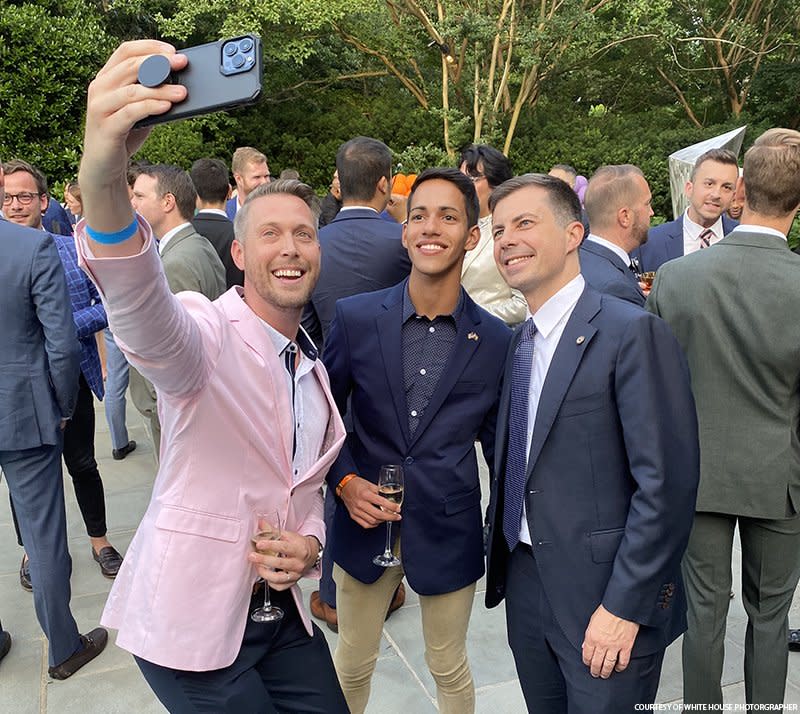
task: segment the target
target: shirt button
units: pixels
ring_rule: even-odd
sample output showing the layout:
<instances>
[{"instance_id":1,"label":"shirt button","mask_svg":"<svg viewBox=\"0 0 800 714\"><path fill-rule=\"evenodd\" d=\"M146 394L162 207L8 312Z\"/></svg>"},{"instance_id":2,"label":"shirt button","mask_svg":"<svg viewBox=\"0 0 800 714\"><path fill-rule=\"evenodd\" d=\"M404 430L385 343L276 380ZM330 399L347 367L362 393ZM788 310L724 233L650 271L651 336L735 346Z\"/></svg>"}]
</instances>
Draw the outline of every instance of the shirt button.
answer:
<instances>
[{"instance_id":1,"label":"shirt button","mask_svg":"<svg viewBox=\"0 0 800 714\"><path fill-rule=\"evenodd\" d=\"M420 368L420 374L424 376L425 374L426 376L426 369L422 368L421 370Z\"/></svg>"},{"instance_id":2,"label":"shirt button","mask_svg":"<svg viewBox=\"0 0 800 714\"><path fill-rule=\"evenodd\" d=\"M435 328L432 326L429 327L429 332L431 333L435 332Z\"/></svg>"},{"instance_id":3,"label":"shirt button","mask_svg":"<svg viewBox=\"0 0 800 714\"><path fill-rule=\"evenodd\" d=\"M416 417L417 415L417 410L412 410L410 413L412 417Z\"/></svg>"}]
</instances>

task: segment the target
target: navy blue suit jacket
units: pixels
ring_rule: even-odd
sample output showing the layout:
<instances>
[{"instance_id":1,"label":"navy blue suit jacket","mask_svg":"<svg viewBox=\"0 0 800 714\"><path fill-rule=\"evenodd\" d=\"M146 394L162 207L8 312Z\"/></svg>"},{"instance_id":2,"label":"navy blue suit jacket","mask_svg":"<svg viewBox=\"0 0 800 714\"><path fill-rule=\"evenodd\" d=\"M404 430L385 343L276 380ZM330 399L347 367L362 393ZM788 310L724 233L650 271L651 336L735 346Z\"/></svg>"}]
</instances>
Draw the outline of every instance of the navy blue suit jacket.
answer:
<instances>
[{"instance_id":1,"label":"navy blue suit jacket","mask_svg":"<svg viewBox=\"0 0 800 714\"><path fill-rule=\"evenodd\" d=\"M21 227L0 218L0 314L3 320L3 338L0 342L0 450L19 450L59 444L62 438L59 428L61 419L72 415L76 403L78 388L80 349L76 334L65 275L53 237L44 231Z\"/></svg>"},{"instance_id":2,"label":"navy blue suit jacket","mask_svg":"<svg viewBox=\"0 0 800 714\"><path fill-rule=\"evenodd\" d=\"M683 228L683 214L677 219L654 227L649 230L647 242L635 251L631 255L639 260L640 268L642 272L656 271L663 263L684 255ZM722 216L723 232L725 236L738 225L738 221L729 218L724 212Z\"/></svg>"},{"instance_id":3,"label":"navy blue suit jacket","mask_svg":"<svg viewBox=\"0 0 800 714\"><path fill-rule=\"evenodd\" d=\"M321 270L320 277L303 317L303 325L317 346L322 349L327 338L334 315L336 301L341 298L382 289L395 285L409 275L411 266L406 249L402 246L402 226L394 222L382 220L376 212L368 209L348 209L339 212L334 220L318 231L321 250Z\"/></svg>"},{"instance_id":4,"label":"navy blue suit jacket","mask_svg":"<svg viewBox=\"0 0 800 714\"><path fill-rule=\"evenodd\" d=\"M634 657L662 650L686 628L685 595L679 567L692 524L699 473L699 453L696 416L686 360L667 323L628 303L586 287L569 319L552 360L540 397L527 468L526 507L534 554L543 585L556 618L568 639L579 651L591 616L601 602L610 613L641 624L633 649ZM502 529L504 476L509 427L510 376L506 379L500 403L495 454L495 471L489 511L487 606L496 606L504 597L509 550ZM505 375L510 375L513 352L520 338L518 329L509 349Z\"/></svg>"},{"instance_id":5,"label":"navy blue suit jacket","mask_svg":"<svg viewBox=\"0 0 800 714\"><path fill-rule=\"evenodd\" d=\"M227 200L225 209L227 217L233 222L238 209L238 200L235 196Z\"/></svg>"},{"instance_id":6,"label":"navy blue suit jacket","mask_svg":"<svg viewBox=\"0 0 800 714\"><path fill-rule=\"evenodd\" d=\"M633 273L614 252L602 245L588 239L583 242L580 248L579 258L581 271L587 283L600 292L612 295L642 307L645 303L645 298Z\"/></svg>"},{"instance_id":7,"label":"navy blue suit jacket","mask_svg":"<svg viewBox=\"0 0 800 714\"><path fill-rule=\"evenodd\" d=\"M480 438L488 463L492 464L493 442L505 350L512 335L504 323L477 306L464 292L464 307L457 321L457 335L448 363L412 438L409 434L403 370L401 332L404 282L387 290L339 300L324 359L335 399L342 413L349 407L354 426L328 475L329 488L334 488L345 474L355 473L375 484L381 464L401 464L404 468L405 490L401 521L394 523L392 534L401 537L403 567L411 587L420 594L430 595L452 592L478 580L484 572L483 524L479 478L474 442ZM386 526L365 529L354 522L343 504L338 501L329 542L334 561L355 578L367 584L376 581L385 570L371 562L373 557L384 550Z\"/></svg>"}]
</instances>

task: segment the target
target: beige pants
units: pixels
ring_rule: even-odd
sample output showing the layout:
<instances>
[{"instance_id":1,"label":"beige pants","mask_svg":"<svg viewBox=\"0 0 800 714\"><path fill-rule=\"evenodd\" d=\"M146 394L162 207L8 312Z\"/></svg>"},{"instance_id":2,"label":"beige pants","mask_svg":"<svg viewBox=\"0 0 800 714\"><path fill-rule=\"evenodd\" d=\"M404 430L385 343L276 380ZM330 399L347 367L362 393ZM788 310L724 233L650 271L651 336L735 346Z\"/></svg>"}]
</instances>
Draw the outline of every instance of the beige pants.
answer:
<instances>
[{"instance_id":1,"label":"beige pants","mask_svg":"<svg viewBox=\"0 0 800 714\"><path fill-rule=\"evenodd\" d=\"M375 583L365 584L350 576L339 565L334 565L333 577L337 587L337 608L339 635L334 657L334 663L346 699L352 714L364 714L369 697L371 680L378 654L384 620L395 591L405 575L402 566L387 568L385 572ZM474 710L474 688L466 652L466 636L475 590L475 582L457 591L433 596L419 596L426 662L437 686L437 700L441 714L472 714Z\"/></svg>"}]
</instances>

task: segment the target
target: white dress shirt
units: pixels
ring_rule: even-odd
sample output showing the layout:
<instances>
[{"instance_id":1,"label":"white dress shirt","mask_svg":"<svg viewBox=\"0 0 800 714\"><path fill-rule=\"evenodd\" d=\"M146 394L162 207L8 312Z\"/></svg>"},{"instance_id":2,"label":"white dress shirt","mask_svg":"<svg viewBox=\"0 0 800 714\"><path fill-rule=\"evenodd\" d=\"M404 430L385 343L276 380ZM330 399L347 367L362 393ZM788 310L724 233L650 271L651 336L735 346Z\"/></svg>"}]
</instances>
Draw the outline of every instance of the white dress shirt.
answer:
<instances>
[{"instance_id":1,"label":"white dress shirt","mask_svg":"<svg viewBox=\"0 0 800 714\"><path fill-rule=\"evenodd\" d=\"M741 233L755 233L766 234L781 238L785 241L787 241L787 236L778 230L769 227L751 224L746 224L744 225L740 224L734 228L732 232Z\"/></svg>"},{"instance_id":2,"label":"white dress shirt","mask_svg":"<svg viewBox=\"0 0 800 714\"><path fill-rule=\"evenodd\" d=\"M590 233L585 239L603 246L617 255L626 267L631 267L631 260L629 255L618 245L607 240L596 234Z\"/></svg>"},{"instance_id":3,"label":"white dress shirt","mask_svg":"<svg viewBox=\"0 0 800 714\"><path fill-rule=\"evenodd\" d=\"M580 274L563 287L540 307L532 317L536 328L530 383L526 443L526 465L527 463L538 410L539 398L554 354L559 343L566 325L585 287L584 277ZM520 541L530 545L531 539L528 527L525 503L523 499L523 509L519 537Z\"/></svg>"},{"instance_id":4,"label":"white dress shirt","mask_svg":"<svg viewBox=\"0 0 800 714\"><path fill-rule=\"evenodd\" d=\"M683 217L683 230L684 256L701 249L700 234L706 229L693 221L688 217L688 208ZM708 244L713 245L721 240L724 236L724 230L721 215L714 224L709 228L713 233Z\"/></svg>"},{"instance_id":5,"label":"white dress shirt","mask_svg":"<svg viewBox=\"0 0 800 714\"><path fill-rule=\"evenodd\" d=\"M314 348L312 359L298 346L297 342L290 340L266 322L260 319L279 357L283 362L287 350L301 356L296 367L293 386L291 375L287 369L283 370L290 403L294 393L294 402L295 452L293 462L293 484L297 483L300 475L307 473L319 457L330 417L330 409L321 386L312 372L314 361L319 356ZM301 325L300 329L308 345L314 345Z\"/></svg>"},{"instance_id":6,"label":"white dress shirt","mask_svg":"<svg viewBox=\"0 0 800 714\"><path fill-rule=\"evenodd\" d=\"M187 227L192 227L188 221L177 226L166 233L158 241L158 249L159 255L163 255L163 252L167 244L176 234L182 230Z\"/></svg>"}]
</instances>

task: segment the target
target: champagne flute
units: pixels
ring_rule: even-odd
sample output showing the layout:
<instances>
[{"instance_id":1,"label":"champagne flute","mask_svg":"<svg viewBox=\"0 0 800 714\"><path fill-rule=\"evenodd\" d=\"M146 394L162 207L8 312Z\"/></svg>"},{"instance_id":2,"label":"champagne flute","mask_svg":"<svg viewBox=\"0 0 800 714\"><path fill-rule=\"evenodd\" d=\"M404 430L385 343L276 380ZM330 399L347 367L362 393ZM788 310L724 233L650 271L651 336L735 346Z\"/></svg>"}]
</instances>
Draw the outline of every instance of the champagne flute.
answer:
<instances>
[{"instance_id":1,"label":"champagne flute","mask_svg":"<svg viewBox=\"0 0 800 714\"><path fill-rule=\"evenodd\" d=\"M256 512L256 531L251 539L254 549L261 553L268 554L275 554L275 550L271 548L259 550L256 544L260 541L279 541L281 536L281 527L279 515L277 511L272 510L264 512ZM252 612L250 616L254 622L266 622L277 621L283 618L284 614L282 609L271 604L269 592L269 584L265 579L264 583L264 604Z\"/></svg>"},{"instance_id":2,"label":"champagne flute","mask_svg":"<svg viewBox=\"0 0 800 714\"><path fill-rule=\"evenodd\" d=\"M380 468L378 480L379 495L399 505L402 503L404 492L403 468L399 465L385 465ZM401 561L391 551L391 535L392 521L387 521L386 542L384 553L373 557L373 563L382 567L390 567L400 565Z\"/></svg>"}]
</instances>

